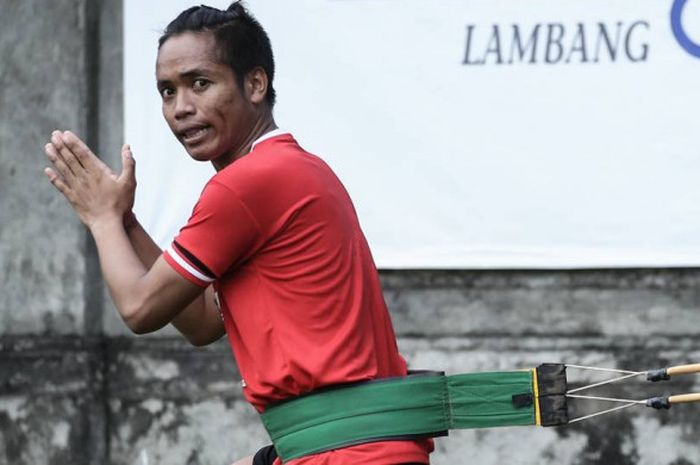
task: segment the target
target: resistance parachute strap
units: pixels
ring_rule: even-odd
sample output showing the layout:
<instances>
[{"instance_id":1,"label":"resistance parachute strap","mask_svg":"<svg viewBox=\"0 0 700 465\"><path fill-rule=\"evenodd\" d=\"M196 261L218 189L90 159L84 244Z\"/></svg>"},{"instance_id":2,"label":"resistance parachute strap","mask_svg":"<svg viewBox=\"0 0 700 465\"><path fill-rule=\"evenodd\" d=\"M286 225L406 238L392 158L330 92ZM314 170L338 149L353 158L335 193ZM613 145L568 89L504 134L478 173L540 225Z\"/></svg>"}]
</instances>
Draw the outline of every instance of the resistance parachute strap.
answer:
<instances>
[{"instance_id":1,"label":"resistance parachute strap","mask_svg":"<svg viewBox=\"0 0 700 465\"><path fill-rule=\"evenodd\" d=\"M346 446L382 440L443 436L451 429L483 428L500 426L545 425L564 424L568 421L564 394L566 390L565 367L558 364L547 364L531 370L456 374L448 376L438 372L426 372L405 377L378 380L324 390L305 395L269 408L262 415L262 420L283 462L292 459Z\"/></svg>"}]
</instances>

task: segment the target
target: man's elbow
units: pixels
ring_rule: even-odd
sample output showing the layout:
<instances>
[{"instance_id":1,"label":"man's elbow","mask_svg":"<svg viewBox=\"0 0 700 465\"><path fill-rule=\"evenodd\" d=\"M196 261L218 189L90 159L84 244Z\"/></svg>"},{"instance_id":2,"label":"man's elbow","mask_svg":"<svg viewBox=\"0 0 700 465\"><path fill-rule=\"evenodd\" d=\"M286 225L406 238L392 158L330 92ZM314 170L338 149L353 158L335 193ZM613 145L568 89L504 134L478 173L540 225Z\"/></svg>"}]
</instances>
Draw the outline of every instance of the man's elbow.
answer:
<instances>
[{"instance_id":1,"label":"man's elbow","mask_svg":"<svg viewBox=\"0 0 700 465\"><path fill-rule=\"evenodd\" d=\"M192 346L197 347L203 347L208 345L214 342L206 339L191 338L187 338L188 341Z\"/></svg>"},{"instance_id":2,"label":"man's elbow","mask_svg":"<svg viewBox=\"0 0 700 465\"><path fill-rule=\"evenodd\" d=\"M156 331L164 326L168 323L167 321L162 323L155 320L152 316L153 312L144 305L142 304L138 304L126 309L122 314L123 320L132 333L139 335L147 334Z\"/></svg>"},{"instance_id":3,"label":"man's elbow","mask_svg":"<svg viewBox=\"0 0 700 465\"><path fill-rule=\"evenodd\" d=\"M153 331L148 326L144 321L144 319L135 314L132 314L128 316L124 316L123 320L126 325L130 330L133 334L140 335L147 334Z\"/></svg>"},{"instance_id":4,"label":"man's elbow","mask_svg":"<svg viewBox=\"0 0 700 465\"><path fill-rule=\"evenodd\" d=\"M223 334L218 333L214 334L201 333L199 334L186 334L185 336L189 343L193 346L197 347L201 347L206 346L215 342L221 338Z\"/></svg>"},{"instance_id":5,"label":"man's elbow","mask_svg":"<svg viewBox=\"0 0 700 465\"><path fill-rule=\"evenodd\" d=\"M150 327L144 325L134 324L127 323L127 325L133 334L138 335L143 335L148 334L155 331L155 329L151 329Z\"/></svg>"}]
</instances>

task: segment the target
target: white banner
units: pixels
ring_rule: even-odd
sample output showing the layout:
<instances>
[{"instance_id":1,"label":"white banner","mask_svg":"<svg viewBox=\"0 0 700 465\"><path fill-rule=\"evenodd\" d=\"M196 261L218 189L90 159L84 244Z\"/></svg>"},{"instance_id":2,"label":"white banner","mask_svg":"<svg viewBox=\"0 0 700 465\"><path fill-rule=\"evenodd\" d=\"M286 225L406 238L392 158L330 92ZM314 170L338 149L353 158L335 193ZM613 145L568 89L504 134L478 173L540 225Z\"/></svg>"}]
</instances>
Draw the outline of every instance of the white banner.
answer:
<instances>
[{"instance_id":1,"label":"white banner","mask_svg":"<svg viewBox=\"0 0 700 465\"><path fill-rule=\"evenodd\" d=\"M293 133L306 149L324 158L340 176L352 196L379 267L386 268L532 268L682 266L700 266L700 114L700 0L447 0L430 2L414 0L250 0L246 3L270 35L276 59L277 124ZM192 3L168 0L145 2L125 0L125 137L134 150L138 171L137 215L162 246L168 243L186 219L212 169L192 162L170 133L162 117L154 76L157 38L167 23ZM211 5L225 8L229 2L215 1Z\"/></svg>"}]
</instances>

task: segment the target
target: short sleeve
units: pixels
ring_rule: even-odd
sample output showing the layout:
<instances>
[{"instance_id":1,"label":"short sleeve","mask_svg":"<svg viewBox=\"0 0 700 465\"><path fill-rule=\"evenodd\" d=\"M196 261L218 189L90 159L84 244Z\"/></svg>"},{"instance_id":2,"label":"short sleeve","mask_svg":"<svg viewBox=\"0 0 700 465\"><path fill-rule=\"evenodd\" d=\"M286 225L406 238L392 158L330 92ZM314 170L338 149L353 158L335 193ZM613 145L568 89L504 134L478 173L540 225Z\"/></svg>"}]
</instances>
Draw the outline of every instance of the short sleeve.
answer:
<instances>
[{"instance_id":1,"label":"short sleeve","mask_svg":"<svg viewBox=\"0 0 700 465\"><path fill-rule=\"evenodd\" d=\"M248 208L234 191L214 181L210 181L205 188L188 222L182 229L164 254L164 258L177 272L190 281L200 286L206 286L220 277L229 270L241 264L257 250L261 241L261 235L258 223Z\"/></svg>"}]
</instances>

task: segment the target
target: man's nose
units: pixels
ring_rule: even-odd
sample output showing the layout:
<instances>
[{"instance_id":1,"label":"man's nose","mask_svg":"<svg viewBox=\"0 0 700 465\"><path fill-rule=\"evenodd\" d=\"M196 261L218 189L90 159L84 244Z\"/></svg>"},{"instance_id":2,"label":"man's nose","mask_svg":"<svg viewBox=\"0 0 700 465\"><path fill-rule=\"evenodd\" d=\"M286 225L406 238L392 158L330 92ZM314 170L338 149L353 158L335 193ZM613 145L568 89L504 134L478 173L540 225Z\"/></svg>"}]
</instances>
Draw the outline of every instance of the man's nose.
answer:
<instances>
[{"instance_id":1,"label":"man's nose","mask_svg":"<svg viewBox=\"0 0 700 465\"><path fill-rule=\"evenodd\" d=\"M175 108L175 119L181 119L191 115L195 113L195 108L191 99L187 92L179 92L176 97Z\"/></svg>"}]
</instances>

